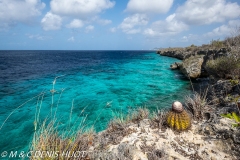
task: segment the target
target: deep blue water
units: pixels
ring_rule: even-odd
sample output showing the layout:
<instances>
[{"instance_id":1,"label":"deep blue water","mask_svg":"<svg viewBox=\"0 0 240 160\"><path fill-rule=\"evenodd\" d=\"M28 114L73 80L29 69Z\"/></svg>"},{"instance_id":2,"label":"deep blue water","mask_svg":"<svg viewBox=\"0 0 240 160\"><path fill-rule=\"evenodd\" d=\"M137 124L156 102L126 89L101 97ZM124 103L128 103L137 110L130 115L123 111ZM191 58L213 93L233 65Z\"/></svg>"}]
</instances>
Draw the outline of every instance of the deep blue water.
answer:
<instances>
[{"instance_id":1,"label":"deep blue water","mask_svg":"<svg viewBox=\"0 0 240 160\"><path fill-rule=\"evenodd\" d=\"M36 98L30 101L15 111L6 122L0 131L0 151L23 150L27 150L34 131L34 121L40 105L40 121L42 121L47 117L51 118L56 114L60 130L72 125L74 131L85 118L84 125L88 127L94 126L96 131L100 131L106 128L107 124L112 117L117 114L125 114L135 108L144 106L152 110L163 108L169 108L173 100L183 100L184 96L190 93L189 86L189 81L181 78L182 76L176 71L169 70L169 65L177 60L173 58L159 56L152 51L0 51L0 126L10 113L16 108L28 100L44 91L43 100ZM62 76L57 79L54 88L56 91L53 98L53 107L52 104L52 94L50 91L53 86L53 79L58 76Z\"/></svg>"}]
</instances>

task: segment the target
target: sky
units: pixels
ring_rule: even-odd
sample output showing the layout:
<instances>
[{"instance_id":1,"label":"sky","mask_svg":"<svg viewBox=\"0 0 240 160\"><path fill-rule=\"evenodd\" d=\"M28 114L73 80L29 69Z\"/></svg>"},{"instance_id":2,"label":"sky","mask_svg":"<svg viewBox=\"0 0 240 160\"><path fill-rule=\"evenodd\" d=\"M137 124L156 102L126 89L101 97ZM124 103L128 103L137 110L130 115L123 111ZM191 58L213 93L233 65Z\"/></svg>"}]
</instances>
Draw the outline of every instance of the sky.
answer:
<instances>
[{"instance_id":1,"label":"sky","mask_svg":"<svg viewBox=\"0 0 240 160\"><path fill-rule=\"evenodd\" d=\"M227 37L232 36L236 33L236 28L240 26L240 0L0 0L0 50L150 50L158 48L179 47L185 47L193 44L197 45L208 44L212 40L222 40Z\"/></svg>"}]
</instances>

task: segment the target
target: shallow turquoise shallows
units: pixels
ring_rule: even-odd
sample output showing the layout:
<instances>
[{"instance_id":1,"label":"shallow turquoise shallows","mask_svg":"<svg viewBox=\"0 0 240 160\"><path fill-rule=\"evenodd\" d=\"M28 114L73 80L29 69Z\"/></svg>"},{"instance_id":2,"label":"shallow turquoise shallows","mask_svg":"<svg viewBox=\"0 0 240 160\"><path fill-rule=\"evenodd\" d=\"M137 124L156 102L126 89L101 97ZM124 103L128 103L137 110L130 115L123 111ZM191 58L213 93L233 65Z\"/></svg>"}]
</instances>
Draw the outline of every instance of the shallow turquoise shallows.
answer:
<instances>
[{"instance_id":1,"label":"shallow turquoise shallows","mask_svg":"<svg viewBox=\"0 0 240 160\"><path fill-rule=\"evenodd\" d=\"M188 80L183 78L181 74L177 71L173 71L169 69L170 64L179 60L172 58L160 56L152 51L24 51L1 51L0 60L2 69L0 85L1 89L0 96L0 103L1 107L0 114L0 122L3 123L10 113L26 101L31 100L19 108L10 116L0 131L0 151L22 151L27 151L34 132L34 125L35 117L39 115L41 123L44 119L56 117L60 132L71 128L74 131L83 126L87 128L93 126L97 132L105 129L109 121L116 115L124 115L130 112L137 107L144 107L148 108L152 111L164 108L169 108L174 100L182 101L186 95L190 93L190 84ZM53 81L57 76L55 83L53 91ZM41 93L44 96L36 96Z\"/></svg>"}]
</instances>

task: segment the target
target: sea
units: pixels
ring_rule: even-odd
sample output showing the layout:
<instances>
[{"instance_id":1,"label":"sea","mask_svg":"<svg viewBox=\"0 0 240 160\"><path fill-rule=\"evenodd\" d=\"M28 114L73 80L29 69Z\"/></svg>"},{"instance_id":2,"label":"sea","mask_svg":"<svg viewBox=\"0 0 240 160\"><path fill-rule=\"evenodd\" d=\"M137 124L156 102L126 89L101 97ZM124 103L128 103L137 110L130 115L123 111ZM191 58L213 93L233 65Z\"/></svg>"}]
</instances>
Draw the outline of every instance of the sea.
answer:
<instances>
[{"instance_id":1,"label":"sea","mask_svg":"<svg viewBox=\"0 0 240 160\"><path fill-rule=\"evenodd\" d=\"M42 50L32 51L0 51L0 152L7 151L27 151L32 141L34 132L38 130L40 125L46 120L56 119L59 132L69 129L74 132L81 128L93 128L97 132L103 131L114 117L122 117L138 108L146 108L153 112L160 109L169 109L173 100L183 101L185 96L191 93L190 84L189 80L184 78L179 71L170 70L170 63L180 61L174 58L160 56L154 51L70 51Z\"/></svg>"}]
</instances>

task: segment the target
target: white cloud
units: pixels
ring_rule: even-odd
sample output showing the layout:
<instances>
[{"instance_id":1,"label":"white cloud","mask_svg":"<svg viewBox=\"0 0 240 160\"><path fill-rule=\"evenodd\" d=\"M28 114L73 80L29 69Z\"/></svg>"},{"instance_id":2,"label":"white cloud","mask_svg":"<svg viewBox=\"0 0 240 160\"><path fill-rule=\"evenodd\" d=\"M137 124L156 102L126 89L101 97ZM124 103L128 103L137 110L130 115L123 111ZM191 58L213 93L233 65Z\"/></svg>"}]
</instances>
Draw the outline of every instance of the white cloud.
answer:
<instances>
[{"instance_id":1,"label":"white cloud","mask_svg":"<svg viewBox=\"0 0 240 160\"><path fill-rule=\"evenodd\" d=\"M69 38L68 41L73 42L75 41L75 38L73 36Z\"/></svg>"},{"instance_id":2,"label":"white cloud","mask_svg":"<svg viewBox=\"0 0 240 160\"><path fill-rule=\"evenodd\" d=\"M45 16L41 21L43 29L47 31L50 30L57 30L61 28L62 22L62 18L60 16L52 14L51 12L48 12Z\"/></svg>"},{"instance_id":3,"label":"white cloud","mask_svg":"<svg viewBox=\"0 0 240 160\"><path fill-rule=\"evenodd\" d=\"M226 2L226 0L187 0L184 5L179 7L176 12L176 18L181 21L189 25L195 25L210 24L216 22L223 22L227 20L236 18L240 16L240 6L236 3Z\"/></svg>"},{"instance_id":4,"label":"white cloud","mask_svg":"<svg viewBox=\"0 0 240 160\"><path fill-rule=\"evenodd\" d=\"M27 34L28 38L32 39L43 40L51 38L50 37L44 36L37 34L33 35L35 34Z\"/></svg>"},{"instance_id":5,"label":"white cloud","mask_svg":"<svg viewBox=\"0 0 240 160\"><path fill-rule=\"evenodd\" d=\"M236 29L236 27L240 27L240 20L231 20L226 24L222 25L214 29L210 32L209 32L203 36L214 38L214 37L225 36L233 36L230 34L234 34L234 32Z\"/></svg>"},{"instance_id":6,"label":"white cloud","mask_svg":"<svg viewBox=\"0 0 240 160\"><path fill-rule=\"evenodd\" d=\"M105 10L111 8L115 5L115 2L111 0L51 0L50 5L50 10L45 16L42 20L42 25L45 31L46 30L55 30L60 28L63 22L67 20L71 20L70 24L66 24L64 25L68 28L74 28L74 29L83 27L85 25L83 24L88 24L92 22L95 22L101 25L106 25L112 23L112 21L107 19L103 19L99 18L98 14L99 14ZM88 32L94 29L94 28L89 27L91 28L86 27L86 32Z\"/></svg>"},{"instance_id":7,"label":"white cloud","mask_svg":"<svg viewBox=\"0 0 240 160\"><path fill-rule=\"evenodd\" d=\"M163 36L174 35L183 31L188 30L189 27L193 25L207 25L213 23L220 22L224 22L228 20L234 19L240 16L240 6L236 3L226 2L226 0L213 0L215 1L203 0L200 1L196 0L187 0L183 5L177 8L176 12L170 15L164 20L160 20L153 23L149 28L145 29L144 34L147 36L154 37ZM226 25L223 25L208 33L208 36L215 34L216 35L229 32L229 28L230 24ZM186 41L190 37L184 37L181 39Z\"/></svg>"},{"instance_id":8,"label":"white cloud","mask_svg":"<svg viewBox=\"0 0 240 160\"><path fill-rule=\"evenodd\" d=\"M192 44L200 41L202 38L201 39L199 35L192 34L188 34L190 35L186 35L182 37L181 37L179 41L182 42L192 42Z\"/></svg>"},{"instance_id":9,"label":"white cloud","mask_svg":"<svg viewBox=\"0 0 240 160\"><path fill-rule=\"evenodd\" d=\"M87 33L93 30L94 30L94 26L90 25L85 28L85 32Z\"/></svg>"},{"instance_id":10,"label":"white cloud","mask_svg":"<svg viewBox=\"0 0 240 160\"><path fill-rule=\"evenodd\" d=\"M51 12L58 15L65 16L76 17L84 19L89 18L89 16L92 16L97 14L101 12L106 9L111 8L115 5L115 4L116 3L109 0L52 0L50 3L51 8Z\"/></svg>"},{"instance_id":11,"label":"white cloud","mask_svg":"<svg viewBox=\"0 0 240 160\"><path fill-rule=\"evenodd\" d=\"M187 42L188 41L188 37L187 36L183 36L181 39L182 42Z\"/></svg>"},{"instance_id":12,"label":"white cloud","mask_svg":"<svg viewBox=\"0 0 240 160\"><path fill-rule=\"evenodd\" d=\"M96 22L101 25L107 25L112 23L112 21L108 19L102 19L98 16L93 17L90 21L95 22Z\"/></svg>"},{"instance_id":13,"label":"white cloud","mask_svg":"<svg viewBox=\"0 0 240 160\"><path fill-rule=\"evenodd\" d=\"M96 21L102 25L107 25L112 23L112 21L107 19L99 19Z\"/></svg>"},{"instance_id":14,"label":"white cloud","mask_svg":"<svg viewBox=\"0 0 240 160\"><path fill-rule=\"evenodd\" d=\"M164 20L166 21L157 21L153 23L152 24L150 28L145 29L144 34L147 36L153 37L158 36L174 35L178 33L188 29L188 26L182 22L176 20L175 16L177 15L173 14L169 16Z\"/></svg>"},{"instance_id":15,"label":"white cloud","mask_svg":"<svg viewBox=\"0 0 240 160\"><path fill-rule=\"evenodd\" d=\"M83 27L84 24L82 20L77 19L73 19L75 20L71 21L71 23L67 25L67 28L79 28Z\"/></svg>"},{"instance_id":16,"label":"white cloud","mask_svg":"<svg viewBox=\"0 0 240 160\"><path fill-rule=\"evenodd\" d=\"M173 0L130 0L127 5L127 7L126 11L132 12L135 13L164 13L168 12L171 7L173 3Z\"/></svg>"},{"instance_id":17,"label":"white cloud","mask_svg":"<svg viewBox=\"0 0 240 160\"><path fill-rule=\"evenodd\" d=\"M139 29L131 29L125 32L128 34L136 34L141 32L141 29L137 28Z\"/></svg>"},{"instance_id":18,"label":"white cloud","mask_svg":"<svg viewBox=\"0 0 240 160\"><path fill-rule=\"evenodd\" d=\"M143 26L148 24L148 17L144 14L135 14L131 16L124 19L122 23L120 24L119 28L123 30L122 31L128 34L133 34L138 33L141 31L138 27L138 29L133 28L137 26L140 27L138 26Z\"/></svg>"},{"instance_id":19,"label":"white cloud","mask_svg":"<svg viewBox=\"0 0 240 160\"><path fill-rule=\"evenodd\" d=\"M34 17L41 15L41 10L45 7L45 3L42 3L41 0L24 0L26 1L20 0L0 0L0 27L2 27L6 28L10 26L14 25L18 22L25 23L29 23L29 21L33 20Z\"/></svg>"},{"instance_id":20,"label":"white cloud","mask_svg":"<svg viewBox=\"0 0 240 160\"><path fill-rule=\"evenodd\" d=\"M110 32L115 33L117 30L117 28L115 27L111 28L110 27Z\"/></svg>"}]
</instances>

